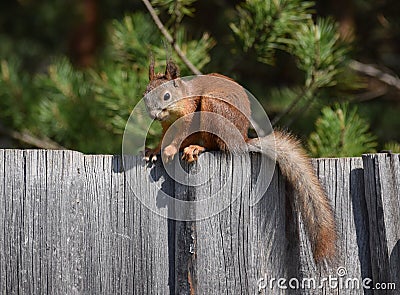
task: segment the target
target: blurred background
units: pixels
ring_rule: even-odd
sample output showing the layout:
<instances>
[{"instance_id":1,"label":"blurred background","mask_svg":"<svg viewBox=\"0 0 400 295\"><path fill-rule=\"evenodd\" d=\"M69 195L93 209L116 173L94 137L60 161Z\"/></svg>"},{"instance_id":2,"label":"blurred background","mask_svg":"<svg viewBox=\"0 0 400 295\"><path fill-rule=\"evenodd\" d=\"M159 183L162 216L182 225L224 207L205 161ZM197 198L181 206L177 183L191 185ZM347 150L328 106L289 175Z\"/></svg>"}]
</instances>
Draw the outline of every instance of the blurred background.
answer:
<instances>
[{"instance_id":1,"label":"blurred background","mask_svg":"<svg viewBox=\"0 0 400 295\"><path fill-rule=\"evenodd\" d=\"M204 73L218 72L233 78L250 91L260 100L275 127L292 130L302 141L312 157L358 156L364 153L386 150L400 153L400 81L397 75L400 71L400 2L393 0L329 0L325 1L271 0L228 1L222 0L152 0L151 4L162 23L172 37L172 44L162 34L142 0L100 0L16 0L0 2L0 148L66 148L88 153L121 153L121 142L126 122L132 109L141 98L148 82L148 67L151 54L156 58L156 71L163 72L166 59L172 58L180 65L182 75L194 74L174 50L175 43L197 69ZM148 142L150 146L156 142L160 131L159 125L150 130ZM141 134L140 118L137 118L137 133Z\"/></svg>"}]
</instances>

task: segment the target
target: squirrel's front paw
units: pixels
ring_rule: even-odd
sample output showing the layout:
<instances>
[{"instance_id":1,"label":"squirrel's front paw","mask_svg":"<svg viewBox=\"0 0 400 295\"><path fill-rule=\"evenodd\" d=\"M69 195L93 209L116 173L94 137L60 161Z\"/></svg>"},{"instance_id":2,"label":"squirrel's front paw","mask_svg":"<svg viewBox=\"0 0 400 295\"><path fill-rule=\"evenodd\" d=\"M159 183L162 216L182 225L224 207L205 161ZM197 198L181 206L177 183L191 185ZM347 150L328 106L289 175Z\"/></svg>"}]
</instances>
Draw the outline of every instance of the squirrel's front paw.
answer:
<instances>
[{"instance_id":1,"label":"squirrel's front paw","mask_svg":"<svg viewBox=\"0 0 400 295\"><path fill-rule=\"evenodd\" d=\"M201 146L197 145L190 145L184 149L182 159L183 159L190 163L196 161L197 161L199 154L205 151L205 148Z\"/></svg>"},{"instance_id":2,"label":"squirrel's front paw","mask_svg":"<svg viewBox=\"0 0 400 295\"><path fill-rule=\"evenodd\" d=\"M172 161L175 155L178 151L178 150L175 146L171 145L167 145L169 146L165 147L162 153L162 158L164 163L168 163Z\"/></svg>"}]
</instances>

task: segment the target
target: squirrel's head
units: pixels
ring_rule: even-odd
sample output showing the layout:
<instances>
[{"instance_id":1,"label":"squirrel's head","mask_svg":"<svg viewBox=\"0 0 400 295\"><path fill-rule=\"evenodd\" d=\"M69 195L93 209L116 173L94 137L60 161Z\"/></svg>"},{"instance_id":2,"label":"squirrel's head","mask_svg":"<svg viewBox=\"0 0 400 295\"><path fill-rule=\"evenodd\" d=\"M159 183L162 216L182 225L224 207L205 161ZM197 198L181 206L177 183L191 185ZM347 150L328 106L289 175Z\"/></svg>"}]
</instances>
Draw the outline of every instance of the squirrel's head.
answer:
<instances>
[{"instance_id":1,"label":"squirrel's head","mask_svg":"<svg viewBox=\"0 0 400 295\"><path fill-rule=\"evenodd\" d=\"M152 59L149 68L149 83L144 94L144 99L148 113L153 118L161 121L165 120L170 116L170 112L172 111L174 103L182 97L182 92L183 88L178 86L183 82L179 80L180 75L178 66L171 60L167 60L165 73L154 73L154 59Z\"/></svg>"}]
</instances>

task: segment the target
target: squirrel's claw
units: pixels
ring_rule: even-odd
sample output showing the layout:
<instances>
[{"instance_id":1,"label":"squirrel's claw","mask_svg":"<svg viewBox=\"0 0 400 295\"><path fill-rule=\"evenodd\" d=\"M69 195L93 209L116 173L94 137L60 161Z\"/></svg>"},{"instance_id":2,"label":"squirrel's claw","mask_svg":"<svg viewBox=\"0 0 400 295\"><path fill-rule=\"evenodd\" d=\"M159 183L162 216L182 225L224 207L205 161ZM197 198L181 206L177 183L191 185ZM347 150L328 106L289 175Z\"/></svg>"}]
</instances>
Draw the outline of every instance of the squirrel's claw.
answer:
<instances>
[{"instance_id":1,"label":"squirrel's claw","mask_svg":"<svg viewBox=\"0 0 400 295\"><path fill-rule=\"evenodd\" d=\"M151 162L153 163L157 161L157 155L152 155L150 156L145 156L144 155L143 160L147 162Z\"/></svg>"},{"instance_id":2,"label":"squirrel's claw","mask_svg":"<svg viewBox=\"0 0 400 295\"><path fill-rule=\"evenodd\" d=\"M157 161L157 151L152 149L146 149L144 152L143 160L147 162L151 162L153 163Z\"/></svg>"},{"instance_id":3,"label":"squirrel's claw","mask_svg":"<svg viewBox=\"0 0 400 295\"><path fill-rule=\"evenodd\" d=\"M195 145L191 145L187 147L183 150L183 152L182 159L188 161L186 162L191 163L198 160L198 156L201 155L199 154L205 151L205 148L201 146Z\"/></svg>"}]
</instances>

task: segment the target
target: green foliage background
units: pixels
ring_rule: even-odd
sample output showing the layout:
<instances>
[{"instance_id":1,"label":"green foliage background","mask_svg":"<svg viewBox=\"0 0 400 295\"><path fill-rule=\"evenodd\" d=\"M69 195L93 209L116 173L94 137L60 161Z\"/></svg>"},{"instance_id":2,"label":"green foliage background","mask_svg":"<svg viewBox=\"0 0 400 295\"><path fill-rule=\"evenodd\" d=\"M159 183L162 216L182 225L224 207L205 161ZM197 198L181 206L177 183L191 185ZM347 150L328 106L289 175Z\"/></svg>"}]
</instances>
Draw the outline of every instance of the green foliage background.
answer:
<instances>
[{"instance_id":1,"label":"green foliage background","mask_svg":"<svg viewBox=\"0 0 400 295\"><path fill-rule=\"evenodd\" d=\"M385 65L398 72L400 68L400 56L396 54L400 32L398 21L392 14L395 9L400 9L400 4L384 3L378 10L373 1L352 2L354 6L361 7L362 15L354 14L356 32L352 42L343 41L340 35L340 16L330 5L317 5L312 1L290 0L253 0L229 2L184 0L153 0L152 2L165 26L191 62L203 72L218 72L232 77L248 89L260 100L273 122L278 126L291 129L306 142L311 155L328 157L353 156L382 149L399 150L399 93L392 89L369 100L361 99L372 91L373 82L350 70L349 62L352 58ZM97 16L95 22L87 25L96 39L91 63L83 65L79 63L79 56L73 51L75 36L84 28L88 7L64 0L25 1L0 3L0 130L6 138L10 130L30 134L44 140L51 140L67 148L89 153L120 153L122 136L130 112L141 98L146 86L150 53L155 57L158 71L162 71L166 58L173 58L180 66L182 75L192 74L163 37L141 1L92 1ZM369 23L366 28L356 25L380 13L385 17L389 28ZM379 42L385 42L387 51L368 51ZM23 142L15 140L7 143L13 147L31 147ZM155 127L150 132L150 144L155 141L159 130ZM367 29L375 33L368 37L364 34ZM138 118L138 135L142 132ZM391 60L387 56L388 47L391 51Z\"/></svg>"}]
</instances>

